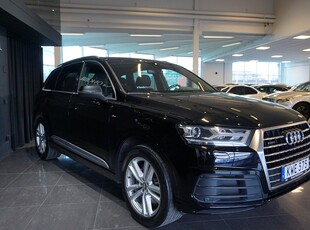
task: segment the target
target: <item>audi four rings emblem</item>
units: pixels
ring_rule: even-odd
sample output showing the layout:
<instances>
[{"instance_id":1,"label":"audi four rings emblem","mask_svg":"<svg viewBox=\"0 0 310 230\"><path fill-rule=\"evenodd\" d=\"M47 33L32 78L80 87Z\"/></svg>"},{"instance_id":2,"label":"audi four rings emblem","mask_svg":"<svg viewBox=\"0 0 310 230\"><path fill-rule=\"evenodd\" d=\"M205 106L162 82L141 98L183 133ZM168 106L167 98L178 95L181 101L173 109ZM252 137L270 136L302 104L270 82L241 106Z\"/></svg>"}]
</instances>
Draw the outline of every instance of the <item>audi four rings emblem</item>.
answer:
<instances>
[{"instance_id":1,"label":"audi four rings emblem","mask_svg":"<svg viewBox=\"0 0 310 230\"><path fill-rule=\"evenodd\" d=\"M304 134L302 130L298 129L294 129L286 131L285 130L284 135L285 139L287 144L290 145L296 144L302 142L304 138Z\"/></svg>"}]
</instances>

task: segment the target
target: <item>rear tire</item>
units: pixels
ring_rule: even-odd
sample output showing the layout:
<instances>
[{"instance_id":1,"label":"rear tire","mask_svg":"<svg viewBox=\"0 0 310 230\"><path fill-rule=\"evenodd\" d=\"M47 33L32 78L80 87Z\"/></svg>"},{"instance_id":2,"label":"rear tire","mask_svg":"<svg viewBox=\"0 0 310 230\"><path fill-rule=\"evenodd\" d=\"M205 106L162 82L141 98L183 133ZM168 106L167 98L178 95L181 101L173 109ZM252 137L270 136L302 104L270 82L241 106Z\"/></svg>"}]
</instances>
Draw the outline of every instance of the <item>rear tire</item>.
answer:
<instances>
[{"instance_id":1,"label":"rear tire","mask_svg":"<svg viewBox=\"0 0 310 230\"><path fill-rule=\"evenodd\" d=\"M164 161L160 158L158 154L148 147L143 145L140 145L133 148L129 153L124 162L122 172L122 187L124 196L130 211L133 218L142 225L149 228L153 228L166 225L179 219L182 215L174 206L173 201L173 196L171 183L168 172L167 166Z\"/></svg>"},{"instance_id":2,"label":"rear tire","mask_svg":"<svg viewBox=\"0 0 310 230\"><path fill-rule=\"evenodd\" d=\"M36 122L35 131L35 141L37 152L39 156L42 160L51 160L56 158L60 156L61 154L54 149L50 147L48 139L49 138L48 134L47 127L41 118Z\"/></svg>"}]
</instances>

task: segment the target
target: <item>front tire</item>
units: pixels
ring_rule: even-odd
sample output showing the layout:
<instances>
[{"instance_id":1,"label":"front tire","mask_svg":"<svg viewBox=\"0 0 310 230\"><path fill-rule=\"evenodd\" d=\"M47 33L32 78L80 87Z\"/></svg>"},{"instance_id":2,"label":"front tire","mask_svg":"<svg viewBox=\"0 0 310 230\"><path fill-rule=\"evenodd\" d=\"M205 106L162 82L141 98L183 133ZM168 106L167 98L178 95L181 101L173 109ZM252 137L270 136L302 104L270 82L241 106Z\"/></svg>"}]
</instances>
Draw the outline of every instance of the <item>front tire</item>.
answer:
<instances>
[{"instance_id":1,"label":"front tire","mask_svg":"<svg viewBox=\"0 0 310 230\"><path fill-rule=\"evenodd\" d=\"M135 220L144 226L151 228L163 226L177 220L182 216L180 212L176 210L173 203L172 188L166 164L159 156L156 152L146 146L140 145L131 150L124 162L122 173L122 187L124 195L132 216Z\"/></svg>"},{"instance_id":2,"label":"front tire","mask_svg":"<svg viewBox=\"0 0 310 230\"><path fill-rule=\"evenodd\" d=\"M306 118L307 122L310 118L310 105L306 103L302 103L304 102L300 103L294 106L293 109L297 111L303 115Z\"/></svg>"},{"instance_id":3,"label":"front tire","mask_svg":"<svg viewBox=\"0 0 310 230\"><path fill-rule=\"evenodd\" d=\"M60 153L58 152L54 149L49 146L48 138L48 134L47 127L43 121L42 119L39 119L36 124L35 133L35 141L37 152L39 156L42 160L51 160L56 158L60 156Z\"/></svg>"}]
</instances>

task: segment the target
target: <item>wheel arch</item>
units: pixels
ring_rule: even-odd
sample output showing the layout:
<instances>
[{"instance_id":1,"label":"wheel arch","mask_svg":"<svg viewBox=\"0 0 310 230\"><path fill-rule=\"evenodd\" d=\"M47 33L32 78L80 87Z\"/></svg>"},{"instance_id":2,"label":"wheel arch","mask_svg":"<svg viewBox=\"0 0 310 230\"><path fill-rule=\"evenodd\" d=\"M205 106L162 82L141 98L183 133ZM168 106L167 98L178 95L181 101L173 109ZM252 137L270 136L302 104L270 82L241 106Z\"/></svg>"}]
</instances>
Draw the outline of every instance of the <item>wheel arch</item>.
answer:
<instances>
[{"instance_id":1,"label":"wheel arch","mask_svg":"<svg viewBox=\"0 0 310 230\"><path fill-rule=\"evenodd\" d=\"M299 101L299 102L295 104L292 108L293 109L297 111L299 110L297 110L298 106L299 106L303 104L307 105L309 110L310 108L310 102L306 101ZM310 113L308 115L310 118Z\"/></svg>"},{"instance_id":2,"label":"wheel arch","mask_svg":"<svg viewBox=\"0 0 310 230\"><path fill-rule=\"evenodd\" d=\"M154 140L152 141L147 139L147 138L139 136L132 136L125 139L124 139L117 152L114 162L116 181L121 184L121 179L123 163L131 149L136 146L143 146L152 150L167 164L168 171L171 183L172 183L173 187L175 187L176 181L175 171L176 172L172 163L167 156L164 149L160 148L160 144L154 142Z\"/></svg>"},{"instance_id":3,"label":"wheel arch","mask_svg":"<svg viewBox=\"0 0 310 230\"><path fill-rule=\"evenodd\" d=\"M305 104L310 105L310 102L306 101L300 101L296 103L293 107L294 108L301 104Z\"/></svg>"}]
</instances>

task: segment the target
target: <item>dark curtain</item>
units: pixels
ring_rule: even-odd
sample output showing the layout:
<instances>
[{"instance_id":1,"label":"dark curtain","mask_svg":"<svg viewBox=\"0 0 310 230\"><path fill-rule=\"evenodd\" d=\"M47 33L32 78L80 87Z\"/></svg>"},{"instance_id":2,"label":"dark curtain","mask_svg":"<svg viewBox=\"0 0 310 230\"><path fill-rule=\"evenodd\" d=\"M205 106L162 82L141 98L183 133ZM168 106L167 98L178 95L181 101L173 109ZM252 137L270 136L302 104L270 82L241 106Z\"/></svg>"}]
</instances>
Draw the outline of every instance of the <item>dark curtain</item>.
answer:
<instances>
[{"instance_id":1,"label":"dark curtain","mask_svg":"<svg viewBox=\"0 0 310 230\"><path fill-rule=\"evenodd\" d=\"M26 143L30 142L33 138L33 117L34 101L35 97L42 87L43 81L43 54L41 46L33 44L29 41L23 40L13 34L8 34L9 77L10 81L11 111L12 144L12 148L15 149L22 146Z\"/></svg>"}]
</instances>

